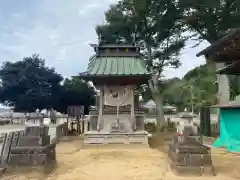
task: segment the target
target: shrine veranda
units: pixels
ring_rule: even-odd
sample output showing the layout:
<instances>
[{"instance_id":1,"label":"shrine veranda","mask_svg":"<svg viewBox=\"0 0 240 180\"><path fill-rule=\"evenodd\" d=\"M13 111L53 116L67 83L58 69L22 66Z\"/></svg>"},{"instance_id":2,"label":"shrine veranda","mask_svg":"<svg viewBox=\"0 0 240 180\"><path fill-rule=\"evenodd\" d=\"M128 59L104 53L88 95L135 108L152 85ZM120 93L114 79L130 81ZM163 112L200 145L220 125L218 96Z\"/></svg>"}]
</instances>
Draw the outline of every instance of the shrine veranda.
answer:
<instances>
[{"instance_id":1,"label":"shrine veranda","mask_svg":"<svg viewBox=\"0 0 240 180\"><path fill-rule=\"evenodd\" d=\"M145 116L139 105L138 95L135 94L136 87L147 82L150 76L150 75L145 66L144 61L139 54L140 48L133 45L122 45L101 44L97 45L92 45L95 51L95 55L90 58L88 67L86 72L80 74L78 77L87 81L92 81L95 86L100 93L97 95L95 107L90 110L90 131L84 133L84 144L109 144L113 143L132 144L130 143L148 144L148 133L144 129L144 120Z\"/></svg>"}]
</instances>

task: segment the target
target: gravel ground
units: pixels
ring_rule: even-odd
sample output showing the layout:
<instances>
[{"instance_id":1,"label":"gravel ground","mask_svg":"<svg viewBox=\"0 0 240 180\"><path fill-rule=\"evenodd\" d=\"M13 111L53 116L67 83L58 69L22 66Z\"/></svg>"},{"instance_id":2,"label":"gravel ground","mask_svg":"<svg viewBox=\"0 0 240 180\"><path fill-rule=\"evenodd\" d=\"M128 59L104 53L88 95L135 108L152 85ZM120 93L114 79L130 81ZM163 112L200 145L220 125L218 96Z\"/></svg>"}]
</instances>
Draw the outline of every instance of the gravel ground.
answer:
<instances>
[{"instance_id":1,"label":"gravel ground","mask_svg":"<svg viewBox=\"0 0 240 180\"><path fill-rule=\"evenodd\" d=\"M159 146L156 148L147 148L143 147L114 145L105 148L100 146L85 149L82 145L81 139L65 142L63 142L57 145L57 165L51 169L46 170L33 168L23 169L18 169L12 172L8 172L1 177L1 180L23 180L27 179L36 180L40 180L44 179L49 180L101 180L105 179L108 180L236 180L240 179L239 167L240 163L240 159L239 155L229 153L225 151L214 149L212 151L212 155L216 176L190 177L181 177L173 175L167 167L167 154L164 146Z\"/></svg>"}]
</instances>

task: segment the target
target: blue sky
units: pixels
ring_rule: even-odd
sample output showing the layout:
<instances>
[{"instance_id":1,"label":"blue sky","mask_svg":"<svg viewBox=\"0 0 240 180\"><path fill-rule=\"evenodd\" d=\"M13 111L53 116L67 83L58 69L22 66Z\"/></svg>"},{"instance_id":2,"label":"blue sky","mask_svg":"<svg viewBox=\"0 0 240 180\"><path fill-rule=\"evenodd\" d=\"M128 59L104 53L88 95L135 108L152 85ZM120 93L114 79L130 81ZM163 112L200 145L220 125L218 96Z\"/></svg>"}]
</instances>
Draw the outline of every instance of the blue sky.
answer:
<instances>
[{"instance_id":1,"label":"blue sky","mask_svg":"<svg viewBox=\"0 0 240 180\"><path fill-rule=\"evenodd\" d=\"M0 63L7 61L17 61L26 56L30 56L34 53L38 53L42 57L46 59L46 64L54 68L65 77L69 77L78 73L86 70L88 62L88 58L92 55L93 51L89 44L90 43L96 43L97 38L95 32L95 26L100 23L104 22L104 12L108 9L110 4L116 2L116 0L39 0L0 0L0 22L1 26L0 31ZM196 43L192 41L188 41L186 48L181 52L181 58L182 66L177 69L166 69L165 76L169 78L177 76L181 77L192 68L204 63L204 58L202 57L198 58L194 55L207 45L202 45L195 48L190 48Z\"/></svg>"}]
</instances>

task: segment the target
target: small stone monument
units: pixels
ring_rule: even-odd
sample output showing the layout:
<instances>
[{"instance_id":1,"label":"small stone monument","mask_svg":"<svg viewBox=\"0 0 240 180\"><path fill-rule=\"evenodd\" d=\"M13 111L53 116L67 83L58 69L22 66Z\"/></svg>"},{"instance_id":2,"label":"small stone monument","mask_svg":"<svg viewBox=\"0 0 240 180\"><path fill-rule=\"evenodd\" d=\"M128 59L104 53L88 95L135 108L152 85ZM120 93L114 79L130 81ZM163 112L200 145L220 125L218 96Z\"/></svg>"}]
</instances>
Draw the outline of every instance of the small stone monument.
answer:
<instances>
[{"instance_id":1,"label":"small stone monument","mask_svg":"<svg viewBox=\"0 0 240 180\"><path fill-rule=\"evenodd\" d=\"M209 148L201 144L200 139L199 137L195 136L194 135L193 130L191 130L190 126L186 126L188 127L184 127L182 136L174 136L173 142L169 145L168 160L169 158L169 166L172 172L178 175L195 175L199 176L204 175L213 175L213 169L211 157L210 150Z\"/></svg>"}]
</instances>

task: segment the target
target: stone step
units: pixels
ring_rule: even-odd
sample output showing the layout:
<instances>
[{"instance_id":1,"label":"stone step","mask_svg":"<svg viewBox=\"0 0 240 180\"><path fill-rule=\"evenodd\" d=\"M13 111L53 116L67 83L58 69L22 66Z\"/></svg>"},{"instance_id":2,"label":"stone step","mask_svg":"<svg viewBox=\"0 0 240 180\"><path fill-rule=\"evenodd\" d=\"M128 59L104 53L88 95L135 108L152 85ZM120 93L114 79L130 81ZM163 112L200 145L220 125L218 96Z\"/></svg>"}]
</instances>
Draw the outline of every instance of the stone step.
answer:
<instances>
[{"instance_id":1,"label":"stone step","mask_svg":"<svg viewBox=\"0 0 240 180\"><path fill-rule=\"evenodd\" d=\"M137 135L131 134L117 134L112 133L108 134L85 134L84 137L84 144L147 144L148 146L148 138L147 134L135 134Z\"/></svg>"},{"instance_id":2,"label":"stone step","mask_svg":"<svg viewBox=\"0 0 240 180\"><path fill-rule=\"evenodd\" d=\"M117 144L84 144L83 147L85 149L97 149L95 148L100 149L98 148L103 149L115 149L115 148L119 149L123 148L121 149L132 148L130 149L134 148L138 148L136 149L143 148L149 148L149 145L147 144L119 144L115 143Z\"/></svg>"}]
</instances>

